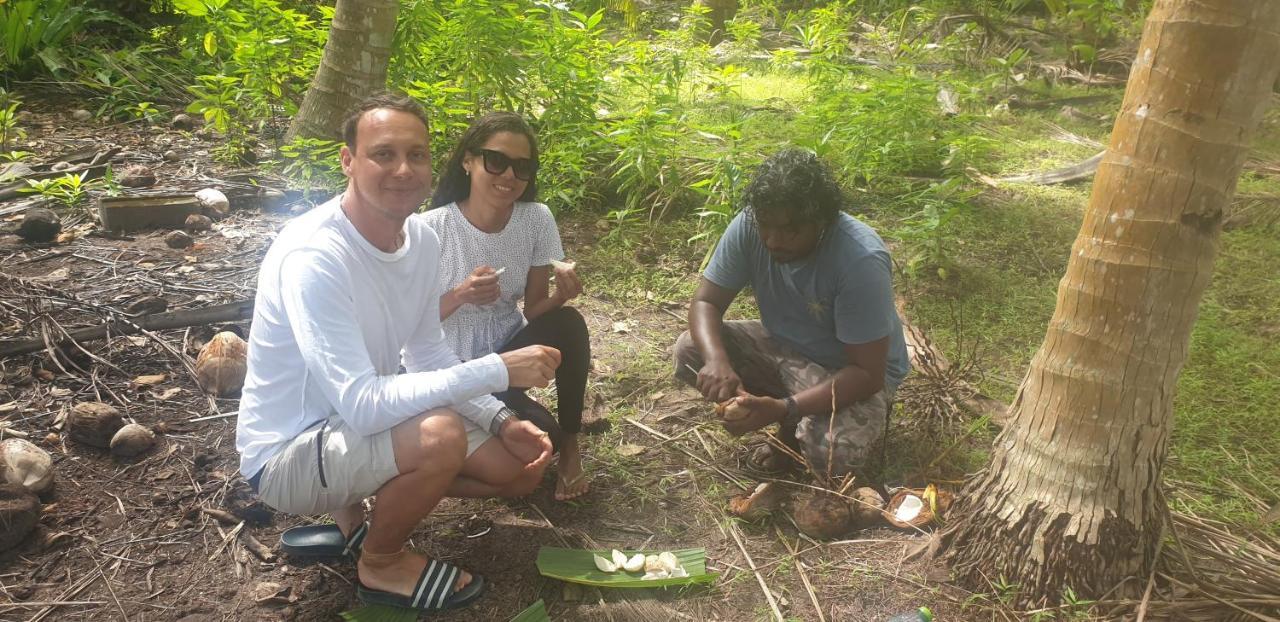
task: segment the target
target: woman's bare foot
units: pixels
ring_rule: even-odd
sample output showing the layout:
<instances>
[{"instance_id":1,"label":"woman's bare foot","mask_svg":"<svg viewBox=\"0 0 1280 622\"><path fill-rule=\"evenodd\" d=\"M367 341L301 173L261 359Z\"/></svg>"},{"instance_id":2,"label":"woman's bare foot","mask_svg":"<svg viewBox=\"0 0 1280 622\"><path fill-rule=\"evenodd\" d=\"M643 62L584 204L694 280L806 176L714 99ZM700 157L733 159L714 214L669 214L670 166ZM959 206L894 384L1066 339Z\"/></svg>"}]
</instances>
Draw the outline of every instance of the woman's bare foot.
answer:
<instances>
[{"instance_id":1,"label":"woman's bare foot","mask_svg":"<svg viewBox=\"0 0 1280 622\"><path fill-rule=\"evenodd\" d=\"M578 497L589 491L590 483L583 470L577 434L566 434L563 439L557 468L558 472L555 498L560 501L570 500Z\"/></svg>"},{"instance_id":2,"label":"woman's bare foot","mask_svg":"<svg viewBox=\"0 0 1280 622\"><path fill-rule=\"evenodd\" d=\"M397 553L378 554L364 551L357 565L359 582L368 589L403 595L411 595L428 561L424 556L403 549ZM471 582L472 574L462 570L454 586L454 592L461 590Z\"/></svg>"}]
</instances>

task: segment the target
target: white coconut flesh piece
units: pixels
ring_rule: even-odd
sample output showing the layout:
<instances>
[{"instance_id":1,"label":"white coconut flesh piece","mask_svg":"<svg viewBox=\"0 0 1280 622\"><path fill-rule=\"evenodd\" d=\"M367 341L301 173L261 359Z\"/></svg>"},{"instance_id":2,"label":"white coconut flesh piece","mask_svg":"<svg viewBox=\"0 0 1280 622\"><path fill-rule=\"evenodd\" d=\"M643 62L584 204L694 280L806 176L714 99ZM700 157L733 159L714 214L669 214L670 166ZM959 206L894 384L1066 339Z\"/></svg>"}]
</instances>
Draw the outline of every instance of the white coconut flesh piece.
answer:
<instances>
[{"instance_id":1,"label":"white coconut flesh piece","mask_svg":"<svg viewBox=\"0 0 1280 622\"><path fill-rule=\"evenodd\" d=\"M596 566L600 571L607 573L613 573L617 571L617 565L610 561L599 555L594 555L593 559Z\"/></svg>"},{"instance_id":2,"label":"white coconut flesh piece","mask_svg":"<svg viewBox=\"0 0 1280 622\"><path fill-rule=\"evenodd\" d=\"M638 572L644 569L645 563L645 555L638 553L629 558L623 566L624 570L628 572Z\"/></svg>"},{"instance_id":3,"label":"white coconut flesh piece","mask_svg":"<svg viewBox=\"0 0 1280 622\"><path fill-rule=\"evenodd\" d=\"M689 577L687 571L681 566L677 557L672 552L664 552L656 556L652 555L646 557L644 569L647 573L641 578L646 580Z\"/></svg>"},{"instance_id":4,"label":"white coconut flesh piece","mask_svg":"<svg viewBox=\"0 0 1280 622\"><path fill-rule=\"evenodd\" d=\"M557 260L551 260L551 264L555 269L565 270L572 269L576 266L576 262L569 262Z\"/></svg>"},{"instance_id":5,"label":"white coconut flesh piece","mask_svg":"<svg viewBox=\"0 0 1280 622\"><path fill-rule=\"evenodd\" d=\"M923 502L920 498L914 495L906 495L894 512L894 517L901 522L908 522L913 520L919 516L924 507Z\"/></svg>"},{"instance_id":6,"label":"white coconut flesh piece","mask_svg":"<svg viewBox=\"0 0 1280 622\"><path fill-rule=\"evenodd\" d=\"M628 557L617 549L611 551L612 562L615 567L618 568L624 567L628 561Z\"/></svg>"}]
</instances>

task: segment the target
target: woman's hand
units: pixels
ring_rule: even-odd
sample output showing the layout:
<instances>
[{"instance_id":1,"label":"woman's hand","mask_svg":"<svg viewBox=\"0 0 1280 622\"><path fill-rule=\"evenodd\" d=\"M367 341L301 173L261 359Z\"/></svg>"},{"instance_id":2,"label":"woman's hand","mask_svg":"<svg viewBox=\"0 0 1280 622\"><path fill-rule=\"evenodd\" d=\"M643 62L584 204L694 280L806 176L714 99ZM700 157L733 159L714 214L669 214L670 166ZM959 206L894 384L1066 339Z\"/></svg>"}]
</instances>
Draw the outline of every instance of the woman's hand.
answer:
<instances>
[{"instance_id":1,"label":"woman's hand","mask_svg":"<svg viewBox=\"0 0 1280 622\"><path fill-rule=\"evenodd\" d=\"M471 272L464 280L451 290L451 292L459 306L465 304L485 305L496 301L501 293L499 285L499 275L494 269L486 265L482 265Z\"/></svg>"},{"instance_id":2,"label":"woman's hand","mask_svg":"<svg viewBox=\"0 0 1280 622\"><path fill-rule=\"evenodd\" d=\"M555 293L553 297L558 305L562 305L576 297L582 292L582 284L575 270L576 262L553 261L552 266L555 282Z\"/></svg>"}]
</instances>

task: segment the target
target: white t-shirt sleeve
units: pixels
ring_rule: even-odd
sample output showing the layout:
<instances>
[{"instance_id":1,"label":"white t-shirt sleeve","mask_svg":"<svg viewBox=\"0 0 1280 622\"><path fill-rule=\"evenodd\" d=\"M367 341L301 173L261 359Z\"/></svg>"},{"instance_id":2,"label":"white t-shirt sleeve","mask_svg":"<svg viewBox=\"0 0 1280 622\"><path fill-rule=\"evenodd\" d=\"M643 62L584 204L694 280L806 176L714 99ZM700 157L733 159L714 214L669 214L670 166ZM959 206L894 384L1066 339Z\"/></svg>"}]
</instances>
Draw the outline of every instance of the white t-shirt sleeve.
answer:
<instances>
[{"instance_id":1,"label":"white t-shirt sleeve","mask_svg":"<svg viewBox=\"0 0 1280 622\"><path fill-rule=\"evenodd\" d=\"M411 417L433 408L446 406L507 388L508 380L504 365L483 359L439 370L386 376L377 374L358 324L351 319L358 315L346 281L351 277L340 263L317 250L299 250L282 259L280 271L281 299L308 373L342 419L360 435L369 435L383 431Z\"/></svg>"},{"instance_id":2,"label":"white t-shirt sleeve","mask_svg":"<svg viewBox=\"0 0 1280 622\"><path fill-rule=\"evenodd\" d=\"M542 204L531 204L530 209L536 210L532 229L534 236L533 252L531 257L530 267L544 266L549 265L552 260L564 260L564 254L562 243L555 220L548 207Z\"/></svg>"}]
</instances>

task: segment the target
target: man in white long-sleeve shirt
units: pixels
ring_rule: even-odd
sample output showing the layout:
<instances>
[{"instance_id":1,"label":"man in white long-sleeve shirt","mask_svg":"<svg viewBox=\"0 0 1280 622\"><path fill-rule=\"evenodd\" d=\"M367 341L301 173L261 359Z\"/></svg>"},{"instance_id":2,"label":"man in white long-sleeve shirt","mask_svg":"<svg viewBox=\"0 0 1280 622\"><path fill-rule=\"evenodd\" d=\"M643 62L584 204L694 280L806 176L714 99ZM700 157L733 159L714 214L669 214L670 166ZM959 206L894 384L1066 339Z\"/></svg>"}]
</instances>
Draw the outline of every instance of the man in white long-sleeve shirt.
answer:
<instances>
[{"instance_id":1,"label":"man in white long-sleeve shirt","mask_svg":"<svg viewBox=\"0 0 1280 622\"><path fill-rule=\"evenodd\" d=\"M349 182L344 193L286 225L272 245L261 266L248 350L248 371L241 400L237 436L242 473L268 505L293 514L331 513L345 538L359 531L363 539L357 568L363 600L430 610L463 606L480 595L483 579L404 549L407 537L444 496L520 496L536 488L552 452L549 438L534 425L518 419L489 394L512 387L545 386L554 376L560 353L540 345L461 363L446 344L439 321L438 238L415 212L430 193L431 173L427 118L421 107L407 97L379 96L366 101L345 123L341 163ZM362 499L376 495L377 501L366 525Z\"/></svg>"}]
</instances>

